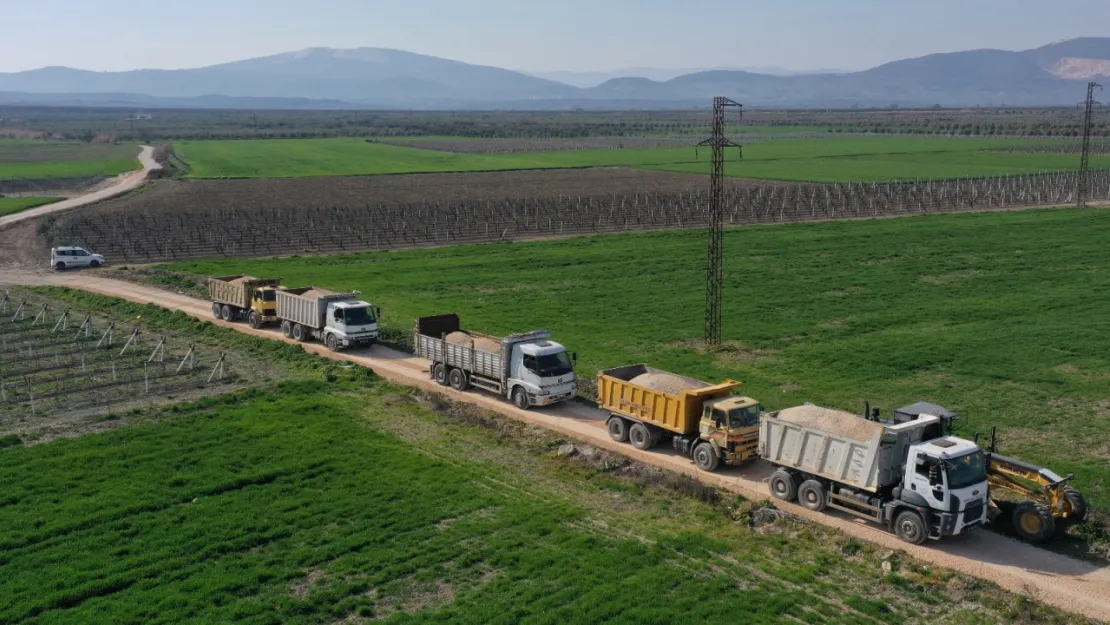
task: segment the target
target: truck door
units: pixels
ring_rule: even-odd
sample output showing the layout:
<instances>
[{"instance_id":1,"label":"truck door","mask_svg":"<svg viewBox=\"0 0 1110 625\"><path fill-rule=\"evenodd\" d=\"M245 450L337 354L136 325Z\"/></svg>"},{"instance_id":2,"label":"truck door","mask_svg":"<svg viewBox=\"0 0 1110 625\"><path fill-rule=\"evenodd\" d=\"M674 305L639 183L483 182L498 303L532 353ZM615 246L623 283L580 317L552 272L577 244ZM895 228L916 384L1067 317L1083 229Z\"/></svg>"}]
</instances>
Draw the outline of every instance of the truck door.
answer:
<instances>
[{"instance_id":1,"label":"truck door","mask_svg":"<svg viewBox=\"0 0 1110 625\"><path fill-rule=\"evenodd\" d=\"M705 417L711 420L714 428L711 435L711 438L718 448L722 450L727 449L728 435L728 431L730 427L728 414L723 410L718 408L706 406L705 411Z\"/></svg>"},{"instance_id":2,"label":"truck door","mask_svg":"<svg viewBox=\"0 0 1110 625\"><path fill-rule=\"evenodd\" d=\"M918 451L912 461L912 471L907 471L908 488L925 499L933 509L946 510L946 498L945 475L939 459Z\"/></svg>"}]
</instances>

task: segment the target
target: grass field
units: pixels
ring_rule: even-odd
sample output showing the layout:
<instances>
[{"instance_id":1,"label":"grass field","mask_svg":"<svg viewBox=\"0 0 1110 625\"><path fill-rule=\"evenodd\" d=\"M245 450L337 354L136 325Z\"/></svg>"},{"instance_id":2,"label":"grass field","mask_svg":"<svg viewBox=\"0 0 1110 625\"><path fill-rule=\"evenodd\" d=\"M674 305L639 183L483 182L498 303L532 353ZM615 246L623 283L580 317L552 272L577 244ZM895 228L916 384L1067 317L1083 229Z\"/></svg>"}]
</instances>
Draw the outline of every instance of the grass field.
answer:
<instances>
[{"instance_id":1,"label":"grass field","mask_svg":"<svg viewBox=\"0 0 1110 625\"><path fill-rule=\"evenodd\" d=\"M16 213L32 208L60 201L62 198L26 197L22 198L0 198L0 216L10 215Z\"/></svg>"},{"instance_id":2,"label":"grass field","mask_svg":"<svg viewBox=\"0 0 1110 625\"><path fill-rule=\"evenodd\" d=\"M553 458L551 438L516 427L487 429L445 407L370 380L288 382L134 417L134 425L98 435L0 451L0 479L6 486L0 502L1 623L363 623L381 619L393 623L643 623L704 622L874 624L914 621L990 623L1006 620L1033 623L1077 622L980 582L894 558L894 572L883 574L875 550L818 526L784 523L749 530L743 505L703 503L678 491L650 488L630 474Z\"/></svg>"},{"instance_id":3,"label":"grass field","mask_svg":"<svg viewBox=\"0 0 1110 625\"><path fill-rule=\"evenodd\" d=\"M709 355L695 349L703 328L705 232L687 231L315 258L197 261L177 268L212 275L281 275L288 286L314 285L337 290L359 290L383 309L385 323L407 331L416 316L458 311L467 327L498 333L545 328L579 355L579 373L588 379L599 368L642 362L711 381L729 377L744 381L746 391L774 409L807 401L859 411L865 399L889 411L917 400L934 401L966 415L965 435L999 425L1002 449L1066 474L1072 471L1095 506L1110 508L1110 391L1110 335L1105 330L1105 312L1110 302L1110 212L1070 210L1035 211L743 228L726 233L725 352Z\"/></svg>"},{"instance_id":4,"label":"grass field","mask_svg":"<svg viewBox=\"0 0 1110 625\"><path fill-rule=\"evenodd\" d=\"M55 142L20 140L0 140L0 180L11 179L33 179L78 178L100 175L115 175L140 168L137 159L138 147L133 145L107 145L70 142Z\"/></svg>"},{"instance_id":5,"label":"grass field","mask_svg":"<svg viewBox=\"0 0 1110 625\"><path fill-rule=\"evenodd\" d=\"M191 141L175 144L177 154L190 164L192 177L288 177L508 170L519 169L625 166L689 172L708 173L710 152L702 148L697 155L693 147L499 154L456 154L370 143L360 139L307 139L303 140ZM1063 154L987 152L983 149L1022 143L1002 140L865 137L831 137L827 139L788 140L753 144L745 149L743 161L731 154L725 173L732 176L803 181L844 182L986 176L1069 169L1077 166L1076 158ZM1110 167L1110 156L1095 156L1094 167Z\"/></svg>"}]
</instances>

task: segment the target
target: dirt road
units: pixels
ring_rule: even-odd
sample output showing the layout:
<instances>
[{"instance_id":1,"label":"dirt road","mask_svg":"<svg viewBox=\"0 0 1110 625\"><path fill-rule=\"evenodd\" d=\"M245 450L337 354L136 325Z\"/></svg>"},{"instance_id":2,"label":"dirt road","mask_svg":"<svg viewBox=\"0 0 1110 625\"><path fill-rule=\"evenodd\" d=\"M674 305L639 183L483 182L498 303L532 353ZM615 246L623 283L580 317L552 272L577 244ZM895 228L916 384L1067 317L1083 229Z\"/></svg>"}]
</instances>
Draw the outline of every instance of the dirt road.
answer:
<instances>
[{"instance_id":1,"label":"dirt road","mask_svg":"<svg viewBox=\"0 0 1110 625\"><path fill-rule=\"evenodd\" d=\"M780 507L798 516L833 527L847 534L890 549L903 550L919 560L991 581L1009 590L1088 617L1105 620L1110 616L1110 569L1052 553L985 530L943 541L933 541L921 547L908 545L882 529L844 515L812 512L795 505L779 503ZM770 497L763 481L771 471L763 464L744 469L724 468L712 474L699 471L690 460L664 448L643 452L609 439L601 411L581 405L569 405L523 412L495 397L477 390L461 393L435 384L428 376L428 361L378 346L368 350L353 350L336 354L315 343L305 343L304 349L334 359L351 360L392 381L435 391L608 450L618 452L642 462L693 476L704 482L750 498L761 499ZM276 340L286 340L275 327L253 330L245 325L213 320L208 302L146 286L98 277L95 271L67 273L38 273L0 269L0 285L47 285L66 286L143 303L152 303L243 332Z\"/></svg>"},{"instance_id":2,"label":"dirt road","mask_svg":"<svg viewBox=\"0 0 1110 625\"><path fill-rule=\"evenodd\" d=\"M143 145L138 157L143 169L122 174L109 184L89 193L58 202L6 216L0 218L0 228L25 220L48 214L72 209L94 203L117 196L137 188L146 181L151 171L163 168L153 157L153 147Z\"/></svg>"}]
</instances>

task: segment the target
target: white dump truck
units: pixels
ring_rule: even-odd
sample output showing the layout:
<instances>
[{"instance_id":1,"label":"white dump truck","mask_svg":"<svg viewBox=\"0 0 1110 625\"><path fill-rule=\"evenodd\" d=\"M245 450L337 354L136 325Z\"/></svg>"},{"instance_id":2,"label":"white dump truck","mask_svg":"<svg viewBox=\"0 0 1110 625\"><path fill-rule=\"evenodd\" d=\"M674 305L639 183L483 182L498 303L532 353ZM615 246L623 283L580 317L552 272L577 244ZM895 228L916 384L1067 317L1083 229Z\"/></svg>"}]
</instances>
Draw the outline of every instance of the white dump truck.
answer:
<instances>
[{"instance_id":1,"label":"white dump truck","mask_svg":"<svg viewBox=\"0 0 1110 625\"><path fill-rule=\"evenodd\" d=\"M550 405L573 398L578 390L573 364L574 356L561 345L549 340L550 332L540 331L498 337L462 330L458 314L417 318L414 334L414 351L417 356L431 361L430 373L438 383L461 391L473 386L507 397L519 408Z\"/></svg>"},{"instance_id":2,"label":"white dump truck","mask_svg":"<svg viewBox=\"0 0 1110 625\"><path fill-rule=\"evenodd\" d=\"M319 340L333 351L352 346L370 346L377 342L379 337L378 319L380 311L367 302L360 300L361 293L355 292L341 294L311 287L305 288L283 289L277 291L276 314L280 322L283 334L298 341Z\"/></svg>"},{"instance_id":3,"label":"white dump truck","mask_svg":"<svg viewBox=\"0 0 1110 625\"><path fill-rule=\"evenodd\" d=\"M807 405L764 414L761 418L759 456L777 467L768 484L773 497L788 501L796 500L804 507L816 511L832 508L888 526L900 539L914 544L959 534L984 523L987 517L988 485L984 455L976 443L952 436L923 440L938 429L940 416L924 415L904 423L887 423L869 420L850 413Z\"/></svg>"}]
</instances>

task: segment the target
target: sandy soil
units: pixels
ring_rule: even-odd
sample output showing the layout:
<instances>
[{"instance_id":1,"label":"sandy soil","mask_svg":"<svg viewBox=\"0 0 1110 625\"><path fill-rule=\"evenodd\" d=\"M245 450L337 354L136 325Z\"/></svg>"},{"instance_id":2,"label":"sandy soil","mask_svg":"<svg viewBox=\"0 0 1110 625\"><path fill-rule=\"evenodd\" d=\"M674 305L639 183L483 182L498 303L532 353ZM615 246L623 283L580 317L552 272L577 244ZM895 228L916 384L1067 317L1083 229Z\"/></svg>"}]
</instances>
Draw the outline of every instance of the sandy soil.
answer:
<instances>
[{"instance_id":1,"label":"sandy soil","mask_svg":"<svg viewBox=\"0 0 1110 625\"><path fill-rule=\"evenodd\" d=\"M159 170L163 167L153 159L153 146L142 146L138 159L142 165L143 169L123 174L117 177L112 181L85 194L62 201L6 216L0 218L0 228L22 221L91 204L117 196L139 187L146 181L151 171Z\"/></svg>"},{"instance_id":2,"label":"sandy soil","mask_svg":"<svg viewBox=\"0 0 1110 625\"><path fill-rule=\"evenodd\" d=\"M981 531L920 546L906 544L884 529L846 515L812 512L795 505L776 502L784 511L839 529L845 533L889 549L902 550L919 560L988 580L1015 593L1096 619L1106 619L1110 612L1110 569L1038 548L989 531ZM480 391L459 392L437 385L429 376L429 361L379 346L334 354L318 343L304 343L304 349L334 359L357 363L392 381L437 392L537 426L544 427L580 441L629 456L635 460L696 477L703 482L754 499L770 498L765 481L772 471L764 462L746 468L723 468L714 473L700 472L687 457L661 447L647 452L610 440L605 425L606 414L590 406L574 403L523 412L497 397ZM152 303L246 333L287 342L276 328L251 329L244 324L211 320L209 302L146 286L99 277L95 271L58 273L0 269L0 285L48 285L65 286L122 298L139 303Z\"/></svg>"}]
</instances>

